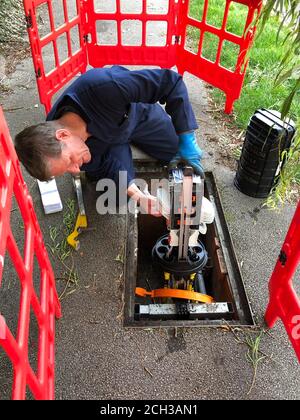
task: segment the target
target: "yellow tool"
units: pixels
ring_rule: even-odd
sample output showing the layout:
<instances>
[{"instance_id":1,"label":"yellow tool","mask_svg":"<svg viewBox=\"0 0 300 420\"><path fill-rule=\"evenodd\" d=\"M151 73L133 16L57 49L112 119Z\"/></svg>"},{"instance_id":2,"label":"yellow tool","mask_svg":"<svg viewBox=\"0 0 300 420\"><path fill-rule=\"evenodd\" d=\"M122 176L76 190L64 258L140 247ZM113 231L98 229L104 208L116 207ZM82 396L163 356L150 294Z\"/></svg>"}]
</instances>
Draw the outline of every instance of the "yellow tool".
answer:
<instances>
[{"instance_id":1,"label":"yellow tool","mask_svg":"<svg viewBox=\"0 0 300 420\"><path fill-rule=\"evenodd\" d=\"M79 235L82 231L83 230L87 228L87 219L84 205L82 189L80 175L77 175L73 177L73 182L77 197L79 209L79 213L76 222L75 227L73 233L68 236L67 239L68 244L73 247L76 251L78 251L80 247L80 243L78 239L77 239Z\"/></svg>"},{"instance_id":2,"label":"yellow tool","mask_svg":"<svg viewBox=\"0 0 300 420\"><path fill-rule=\"evenodd\" d=\"M73 233L71 234L67 237L67 241L71 247L72 246L76 251L78 251L80 247L80 243L78 239L77 239L79 235L82 231L82 229L87 228L87 219L86 215L83 215L79 214L77 218L75 227Z\"/></svg>"},{"instance_id":3,"label":"yellow tool","mask_svg":"<svg viewBox=\"0 0 300 420\"><path fill-rule=\"evenodd\" d=\"M153 290L149 292L145 289L137 287L135 291L136 295L140 297L145 297L149 296L152 298L159 298L157 297L166 298L173 298L189 300L209 304L214 303L214 299L210 296L195 292L191 291L176 289L168 289L166 288Z\"/></svg>"}]
</instances>

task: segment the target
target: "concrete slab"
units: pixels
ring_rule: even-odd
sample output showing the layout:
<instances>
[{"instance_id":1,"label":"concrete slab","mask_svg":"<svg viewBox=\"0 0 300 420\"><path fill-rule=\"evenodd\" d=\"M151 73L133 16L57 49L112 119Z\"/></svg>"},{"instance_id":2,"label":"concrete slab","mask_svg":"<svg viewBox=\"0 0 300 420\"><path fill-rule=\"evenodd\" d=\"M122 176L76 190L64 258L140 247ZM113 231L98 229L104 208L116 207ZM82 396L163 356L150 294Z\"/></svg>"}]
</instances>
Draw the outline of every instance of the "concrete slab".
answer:
<instances>
[{"instance_id":1,"label":"concrete slab","mask_svg":"<svg viewBox=\"0 0 300 420\"><path fill-rule=\"evenodd\" d=\"M136 147L137 146L132 145L131 147L133 160L135 161L142 162L155 162L156 160L143 151Z\"/></svg>"},{"instance_id":2,"label":"concrete slab","mask_svg":"<svg viewBox=\"0 0 300 420\"><path fill-rule=\"evenodd\" d=\"M119 215L97 215L96 208L97 193L91 184L85 187L85 198L90 227L95 227L93 231L81 235L81 250L73 255L75 267L79 276L78 287L62 301L63 318L56 324L56 399L176 399L181 400L232 399L236 400L281 399L298 400L300 393L300 379L298 363L280 323L271 334L263 334L261 341L261 350L270 357L260 364L255 385L251 394L247 396L253 376L253 367L246 360L247 347L237 342L234 335L227 329L131 330L122 327L123 294L123 266L120 256L124 251L126 217ZM198 134L199 143L206 152L204 162L205 169L214 171L221 194L227 220L236 250L247 290L257 322L263 325L263 316L268 300L268 280L295 209L288 205L280 215L261 208L262 201L242 195L233 186L234 172L216 162L214 145L206 140L208 133L214 133L217 137L219 128L211 117L206 91L202 83L189 74L185 78L200 127ZM31 61L27 59L18 65L16 73L10 76L10 84L14 91L10 96L0 98L12 135L14 135L25 127L43 120L44 114L41 106L37 106L38 98ZM15 287L0 288L0 308L4 316L15 326L18 297L18 280L9 266L5 278L14 280ZM62 226L63 214L44 216L37 187L33 179L24 172L25 179L30 188L46 244L50 242L49 226ZM9 398L12 373L11 366L0 349L0 398ZM56 180L65 205L68 198L75 198L69 175ZM52 258L59 293L63 291L65 283L59 280L64 270L61 264ZM13 221L18 241L22 242L23 232L18 215ZM36 353L37 345L33 335L30 344L31 352ZM245 333L255 338L255 332L236 331L245 340ZM17 302L13 308L13 299Z\"/></svg>"}]
</instances>

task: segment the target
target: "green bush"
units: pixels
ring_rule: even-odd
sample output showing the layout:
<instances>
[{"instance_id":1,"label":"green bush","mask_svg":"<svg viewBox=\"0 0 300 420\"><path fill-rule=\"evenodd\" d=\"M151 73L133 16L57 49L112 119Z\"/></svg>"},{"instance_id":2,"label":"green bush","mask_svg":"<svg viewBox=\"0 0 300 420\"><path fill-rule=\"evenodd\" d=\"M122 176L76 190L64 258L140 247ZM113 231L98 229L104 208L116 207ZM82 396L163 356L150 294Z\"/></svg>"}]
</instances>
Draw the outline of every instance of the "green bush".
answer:
<instances>
[{"instance_id":1,"label":"green bush","mask_svg":"<svg viewBox=\"0 0 300 420\"><path fill-rule=\"evenodd\" d=\"M270 16L262 33L256 40L250 54L250 61L240 99L235 102L234 109L237 125L242 128L246 128L250 118L257 108L265 108L281 110L283 101L288 95L293 84L293 80L287 80L275 87L274 82L278 73L278 66L286 51L286 45L282 45L281 41L288 31L283 30L277 43L277 33L281 22L279 18L275 16ZM226 30L241 36L243 32L246 18L247 10L246 6L238 3L232 3ZM217 27L221 27L224 13L225 0L210 0L207 21L210 24ZM221 65L232 70L235 66L238 52L226 47L221 56ZM204 38L204 42L202 55L207 58L213 61L216 55L216 46L214 41L207 34ZM200 20L202 19L204 0L191 0L189 13L191 17ZM300 96L299 92L292 105L289 116L296 120L300 117ZM216 102L220 104L224 102L224 93L214 88L213 97ZM197 36L190 30L191 42L197 44L198 40Z\"/></svg>"},{"instance_id":2,"label":"green bush","mask_svg":"<svg viewBox=\"0 0 300 420\"><path fill-rule=\"evenodd\" d=\"M269 207L274 208L293 197L299 198L300 170L300 82L299 75L300 63L299 59L300 43L300 13L298 7L298 0L266 0L262 18L263 26L250 54L250 64L245 79L244 85L240 99L235 102L234 109L236 124L246 130L250 118L258 108L274 109L280 111L284 108L286 114L297 123L298 129L290 150L283 153L282 159L286 161L280 174L278 186L272 191L267 201ZM244 30L245 21L248 9L243 4L231 2L226 30L241 36ZM225 0L210 0L207 18L207 23L219 28L222 26L225 4ZM216 36L209 36L205 33L202 56L214 62L219 41ZM234 71L238 52L227 48L226 53L221 55L221 65ZM202 20L204 0L191 0L189 13L194 19ZM199 40L199 32L190 27L188 32L188 36L192 45L191 50L196 53ZM221 91L214 89L212 94L215 101L220 104L224 104L225 96ZM273 12L277 5L277 13Z\"/></svg>"}]
</instances>

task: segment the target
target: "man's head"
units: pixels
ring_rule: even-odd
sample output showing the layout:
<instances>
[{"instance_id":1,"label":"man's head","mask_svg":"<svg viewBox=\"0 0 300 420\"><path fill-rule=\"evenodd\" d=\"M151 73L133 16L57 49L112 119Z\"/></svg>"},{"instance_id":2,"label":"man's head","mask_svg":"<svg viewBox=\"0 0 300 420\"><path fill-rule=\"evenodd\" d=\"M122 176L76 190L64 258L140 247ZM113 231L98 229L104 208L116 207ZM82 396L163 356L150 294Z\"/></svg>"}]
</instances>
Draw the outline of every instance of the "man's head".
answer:
<instances>
[{"instance_id":1,"label":"man's head","mask_svg":"<svg viewBox=\"0 0 300 420\"><path fill-rule=\"evenodd\" d=\"M83 139L79 136L73 133L72 130L62 126L58 121L51 121L26 128L15 137L15 146L18 157L25 167L28 172L34 177L42 181L46 181L55 176L60 176L67 172L72 173L78 173L82 164L90 161L91 157L89 150Z\"/></svg>"}]
</instances>

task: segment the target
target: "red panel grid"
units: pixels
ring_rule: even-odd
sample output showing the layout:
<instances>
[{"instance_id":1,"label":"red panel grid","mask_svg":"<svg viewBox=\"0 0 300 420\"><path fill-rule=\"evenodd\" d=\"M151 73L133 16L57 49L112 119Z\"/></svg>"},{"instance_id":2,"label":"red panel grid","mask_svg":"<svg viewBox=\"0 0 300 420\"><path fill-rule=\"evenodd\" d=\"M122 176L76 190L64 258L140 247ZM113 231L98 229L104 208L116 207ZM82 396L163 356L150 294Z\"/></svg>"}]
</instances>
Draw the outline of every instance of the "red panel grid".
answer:
<instances>
[{"instance_id":1,"label":"red panel grid","mask_svg":"<svg viewBox=\"0 0 300 420\"><path fill-rule=\"evenodd\" d=\"M12 394L12 398L18 400L25 399L27 386L36 399L54 399L54 361L55 317L61 317L60 303L57 296L54 276L35 213L30 195L21 173L19 164L2 110L0 107L0 288L2 283L4 267L8 254L17 274L20 284L20 300L16 338L6 324L4 317L0 315L0 345L4 350L12 363L14 372L14 378ZM36 317L39 329L38 348L38 361L37 374L30 365L28 355L30 315L31 309ZM19 249L12 231L11 221L12 201L14 195L24 223L25 234L24 254ZM40 299L36 294L33 284L34 258L39 263L40 275Z\"/></svg>"},{"instance_id":2,"label":"red panel grid","mask_svg":"<svg viewBox=\"0 0 300 420\"><path fill-rule=\"evenodd\" d=\"M29 34L40 97L41 101L49 112L52 96L77 74L85 71L88 63L94 67L102 67L106 65L151 65L166 68L177 66L179 73L189 72L224 91L226 95L226 103L225 112L231 113L234 102L240 95L248 62L248 53L253 41L257 21L262 5L262 0L219 0L224 6L224 14L220 27L213 26L208 20L211 0L199 0L201 12L197 13L197 18L189 16L191 0L23 0L27 18ZM235 16L243 25L244 29L241 34L236 34L229 30L227 24L231 17L231 8L244 7L248 12ZM216 55L212 60L205 57L203 46L207 36L214 36L217 41ZM222 64L222 55L227 46L233 51L237 50L233 68L225 68ZM187 48L187 36L190 30L199 31L198 49L193 52ZM72 43L74 38L71 33L76 27L79 35L79 49L74 53ZM40 25L39 13L48 20L48 32L43 33L45 25ZM50 56L54 56L52 66L47 70ZM63 15L65 19L57 24L57 15ZM75 8L76 12L74 17L70 18L70 12Z\"/></svg>"},{"instance_id":3,"label":"red panel grid","mask_svg":"<svg viewBox=\"0 0 300 420\"><path fill-rule=\"evenodd\" d=\"M294 348L300 363L300 300L293 286L293 278L297 268L300 263L300 201L291 224L284 243L278 260L271 278L269 286L270 300L265 317L266 321L271 329L279 319L282 320L287 331L291 342Z\"/></svg>"},{"instance_id":4,"label":"red panel grid","mask_svg":"<svg viewBox=\"0 0 300 420\"><path fill-rule=\"evenodd\" d=\"M95 67L117 64L153 65L165 68L170 68L176 65L176 55L178 40L176 36L178 32L178 17L181 1L177 0L154 1L150 0L114 0L109 2L101 0L87 0L85 4L87 19L85 30L89 35L89 41L87 47L89 64Z\"/></svg>"},{"instance_id":5,"label":"red panel grid","mask_svg":"<svg viewBox=\"0 0 300 420\"><path fill-rule=\"evenodd\" d=\"M224 16L218 27L212 25L208 19L208 14L210 10L210 0L202 0L203 7L199 12L199 20L189 16L190 6L190 1L183 1L180 12L179 20L180 24L181 46L178 50L177 55L177 66L179 73L183 73L187 71L220 89L226 94L226 100L225 113L232 113L234 101L240 97L241 92L249 59L248 54L253 42L256 26L262 5L262 0L220 0L220 5L224 5ZM188 31L198 31L199 35L198 47L195 52L188 51L186 47ZM232 33L236 31L228 28L229 21L228 20L231 15L242 23L244 23L244 31L240 34ZM214 57L205 58L204 43L206 38L215 44L216 49L216 53ZM221 60L226 48L233 57L233 67L230 69L223 67ZM240 16L237 12L233 15L234 9L240 6Z\"/></svg>"},{"instance_id":6,"label":"red panel grid","mask_svg":"<svg viewBox=\"0 0 300 420\"><path fill-rule=\"evenodd\" d=\"M23 0L27 23L28 32L31 45L33 61L36 74L39 93L41 102L45 107L47 113L51 108L51 100L54 94L72 79L76 74L85 72L87 67L86 44L86 39L83 33L82 16L82 0Z\"/></svg>"},{"instance_id":7,"label":"red panel grid","mask_svg":"<svg viewBox=\"0 0 300 420\"><path fill-rule=\"evenodd\" d=\"M23 0L26 14L34 64L41 101L49 112L53 95L77 74L85 72L88 64L97 67L114 64L135 65L153 65L165 68L177 67L179 73L188 72L223 90L226 96L225 112L232 112L234 102L240 95L249 58L248 54L253 42L257 22L262 6L263 0L219 0L224 8L224 14L219 26L212 24L209 18L211 10L211 0L199 0L200 9L196 17L190 15L192 0L113 0ZM278 262L271 280L270 287L271 299L266 318L271 326L278 317L283 320L298 355L300 351L299 341L294 340L291 316L299 315L299 302L291 284L292 273L299 261L300 256L299 231L300 210L298 209L284 246L284 251L289 258L285 265ZM236 16L240 21L244 21L242 33L235 33L228 23L231 18L231 10L240 6L246 12ZM39 28L39 10L46 7L42 16L49 16L49 30L44 35ZM233 65L226 69L222 61L222 56L228 45L233 52ZM215 57L207 57L205 50L206 39L214 39L216 44ZM188 34L191 30L199 34L197 48L189 48ZM79 35L77 51L73 51L71 31L76 27ZM51 54L43 54L43 49L50 47L53 51L53 64L47 72L47 61ZM57 24L57 12L59 8L63 11L64 21ZM2 201L8 192L2 187ZM65 49L58 41L65 38ZM61 53L64 48L67 54L61 59ZM70 18L72 6L76 14ZM11 181L6 188L12 188Z\"/></svg>"}]
</instances>

